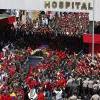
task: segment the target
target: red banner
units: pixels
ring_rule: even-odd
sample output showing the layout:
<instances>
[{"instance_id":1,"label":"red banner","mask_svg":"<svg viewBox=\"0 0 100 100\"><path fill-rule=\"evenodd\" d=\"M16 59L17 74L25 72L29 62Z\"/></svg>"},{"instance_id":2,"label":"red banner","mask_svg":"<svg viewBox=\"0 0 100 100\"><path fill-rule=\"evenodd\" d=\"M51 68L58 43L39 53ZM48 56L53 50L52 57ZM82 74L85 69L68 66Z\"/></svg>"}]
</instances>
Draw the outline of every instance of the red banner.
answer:
<instances>
[{"instance_id":1,"label":"red banner","mask_svg":"<svg viewBox=\"0 0 100 100\"><path fill-rule=\"evenodd\" d=\"M92 43L92 34L83 34L83 42L86 43ZM95 34L94 37L94 43L96 44L100 44L100 35L99 34Z\"/></svg>"}]
</instances>

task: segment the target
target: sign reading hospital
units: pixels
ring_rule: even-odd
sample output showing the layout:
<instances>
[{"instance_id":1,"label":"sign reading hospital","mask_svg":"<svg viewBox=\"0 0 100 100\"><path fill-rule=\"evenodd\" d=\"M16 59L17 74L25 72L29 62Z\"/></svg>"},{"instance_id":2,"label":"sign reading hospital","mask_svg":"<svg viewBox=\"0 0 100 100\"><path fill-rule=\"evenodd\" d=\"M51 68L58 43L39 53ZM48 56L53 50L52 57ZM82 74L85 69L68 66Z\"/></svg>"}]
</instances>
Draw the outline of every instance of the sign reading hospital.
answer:
<instances>
[{"instance_id":1,"label":"sign reading hospital","mask_svg":"<svg viewBox=\"0 0 100 100\"><path fill-rule=\"evenodd\" d=\"M92 10L93 10L93 5L91 1L90 0L88 1L89 0L82 1L84 0L79 1L75 1L75 0L74 1L70 0L65 0L61 1L61 0L60 1L56 0L48 0L50 1L46 0L44 2L44 8L47 10L64 10L65 11L66 10L78 12L76 11L87 11L85 12Z\"/></svg>"},{"instance_id":2,"label":"sign reading hospital","mask_svg":"<svg viewBox=\"0 0 100 100\"><path fill-rule=\"evenodd\" d=\"M87 12L92 11L93 7L93 0L0 0L0 9L16 9L31 10L42 10L57 11L62 11L77 12L81 12L85 11Z\"/></svg>"}]
</instances>

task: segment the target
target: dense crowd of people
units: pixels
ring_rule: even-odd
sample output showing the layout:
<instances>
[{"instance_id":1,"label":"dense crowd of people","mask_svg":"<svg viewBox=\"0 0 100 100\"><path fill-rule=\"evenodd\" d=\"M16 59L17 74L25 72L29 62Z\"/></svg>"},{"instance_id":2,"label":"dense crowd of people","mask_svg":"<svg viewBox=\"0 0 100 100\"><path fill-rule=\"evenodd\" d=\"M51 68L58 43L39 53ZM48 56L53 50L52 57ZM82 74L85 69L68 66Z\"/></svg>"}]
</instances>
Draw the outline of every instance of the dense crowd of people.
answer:
<instances>
[{"instance_id":1,"label":"dense crowd of people","mask_svg":"<svg viewBox=\"0 0 100 100\"><path fill-rule=\"evenodd\" d=\"M41 15L40 13L40 17L37 21L36 19L35 28L38 28L40 24L40 26L42 26L43 29L46 33L47 31L47 29L43 28L44 26L48 26L52 29L49 29L49 31L54 31L56 34L61 33L59 34L64 34L70 36L77 36L77 37L82 35L82 33L89 31L87 30L89 27L89 14L87 13L75 13L71 12L73 13L69 12L71 13L63 12L65 13L59 12L59 13L57 12L52 14L52 11L51 13L47 14L49 13L45 14L45 13Z\"/></svg>"},{"instance_id":2,"label":"dense crowd of people","mask_svg":"<svg viewBox=\"0 0 100 100\"><path fill-rule=\"evenodd\" d=\"M89 15L86 13L73 13L69 12L71 13L65 13L60 15L57 20L58 21L58 25L59 25L64 34L71 36L78 36L85 32L87 32L87 30L89 26Z\"/></svg>"},{"instance_id":3,"label":"dense crowd of people","mask_svg":"<svg viewBox=\"0 0 100 100\"><path fill-rule=\"evenodd\" d=\"M46 12L42 12L40 13L38 18L32 22L32 19L29 14L27 14L26 23L27 30L31 30L33 32L38 33L36 32L40 33L39 32L42 34L45 33L49 33L47 32L51 33L53 32L57 34L65 34L69 36L77 36L78 38L79 34L81 37L82 33L83 33L88 31L89 27L89 14L87 13L75 13L71 12L73 13L69 12L71 13L63 12L65 13L59 12L55 12L55 13L53 12L47 13L48 12L44 13Z\"/></svg>"},{"instance_id":4,"label":"dense crowd of people","mask_svg":"<svg viewBox=\"0 0 100 100\"><path fill-rule=\"evenodd\" d=\"M29 46L25 51L25 49L21 50L17 50L11 49L9 51L9 46L12 47L11 45L4 47L0 55L0 100L50 100L67 100L65 99L72 100L78 100L76 99L83 100L93 100L99 100L100 98L100 56L99 54L95 56L95 58L94 63L91 63L91 55L89 54L80 54L72 53L71 54L69 50L62 51L56 50L52 50L48 48L44 48L40 50L40 49L36 51L32 50ZM42 55L43 59L38 63L34 66L32 64L28 64L28 57L33 56L34 56L35 51L37 52L37 56L42 50L43 54Z\"/></svg>"},{"instance_id":5,"label":"dense crowd of people","mask_svg":"<svg viewBox=\"0 0 100 100\"><path fill-rule=\"evenodd\" d=\"M76 36L79 36L79 34L85 32L88 26L88 14L80 13L55 13L55 15L51 17L50 15L42 14L40 15L38 19L32 22L32 21L28 16L27 19L26 24L23 24L17 17L17 23L13 25L5 25L6 28L4 28L0 27L0 33L1 31L0 38L0 92L0 100L100 100L100 54L95 54L94 61L93 63L91 54L85 54L81 51L82 52L76 53L74 50L74 46L78 45L79 43L75 43L77 40ZM48 45L48 47L44 47L44 44ZM72 38L74 42L72 44L71 42ZM66 37L66 33L67 34L70 38ZM65 47L66 44L69 48ZM77 46L78 47L76 51L80 48ZM43 45L43 47L39 46ZM73 38L70 37L75 37ZM66 43L67 40L67 45Z\"/></svg>"},{"instance_id":6,"label":"dense crowd of people","mask_svg":"<svg viewBox=\"0 0 100 100\"><path fill-rule=\"evenodd\" d=\"M17 18L18 19L16 23L15 22L13 27L13 25L8 25L2 24L0 27L0 46L2 47L6 44L4 43L12 42L16 45L20 46L21 48L31 46L32 48L36 48L37 45L41 45L42 42L48 44L52 46L53 43L57 43L56 44L55 46L59 47L60 46L63 46L59 48L61 48L65 47L66 43L70 48L70 44L72 41L73 48L78 48L73 46L76 46L74 45L75 41L80 40L77 38L80 38L81 40L80 44L82 41L82 38L79 37L83 35L81 33L85 32L88 26L89 22L88 18L88 14L84 13L55 13L54 15L50 14L52 15L44 14L46 13L40 13L40 17L33 21L32 20L28 15L27 17L26 24L24 23L23 25L22 21ZM73 20L71 19L72 15L74 17ZM78 46L79 41L76 43ZM59 39L61 42L58 43ZM81 44L79 45L83 46ZM74 24L71 24L72 23ZM64 24L66 25L63 25Z\"/></svg>"}]
</instances>

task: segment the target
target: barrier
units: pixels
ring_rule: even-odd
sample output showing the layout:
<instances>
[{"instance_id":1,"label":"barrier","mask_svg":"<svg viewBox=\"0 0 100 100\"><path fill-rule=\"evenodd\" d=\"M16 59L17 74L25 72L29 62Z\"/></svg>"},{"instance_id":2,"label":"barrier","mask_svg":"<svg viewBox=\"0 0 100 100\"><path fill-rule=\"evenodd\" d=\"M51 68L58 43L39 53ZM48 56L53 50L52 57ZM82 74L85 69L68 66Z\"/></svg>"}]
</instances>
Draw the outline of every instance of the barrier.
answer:
<instances>
[{"instance_id":1,"label":"barrier","mask_svg":"<svg viewBox=\"0 0 100 100\"><path fill-rule=\"evenodd\" d=\"M83 34L83 43L84 43L88 44L89 48L89 52L93 51L92 50L92 34ZM94 52L96 53L100 52L100 35L99 34L95 34L94 37Z\"/></svg>"}]
</instances>

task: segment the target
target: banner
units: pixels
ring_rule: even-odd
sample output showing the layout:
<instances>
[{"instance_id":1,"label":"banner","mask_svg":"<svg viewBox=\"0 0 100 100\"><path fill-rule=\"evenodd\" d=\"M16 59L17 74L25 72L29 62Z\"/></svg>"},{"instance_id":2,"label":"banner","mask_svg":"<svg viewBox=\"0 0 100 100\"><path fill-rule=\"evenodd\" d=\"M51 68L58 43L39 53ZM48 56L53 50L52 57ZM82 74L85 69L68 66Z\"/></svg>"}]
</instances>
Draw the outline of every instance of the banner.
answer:
<instances>
[{"instance_id":1,"label":"banner","mask_svg":"<svg viewBox=\"0 0 100 100\"><path fill-rule=\"evenodd\" d=\"M48 11L52 11L67 12L86 12L90 14L90 20L94 19L93 18L93 0L0 0L0 9L15 9L30 10L39 10ZM100 4L100 0L95 0L95 20L100 20L100 15L99 10Z\"/></svg>"}]
</instances>

